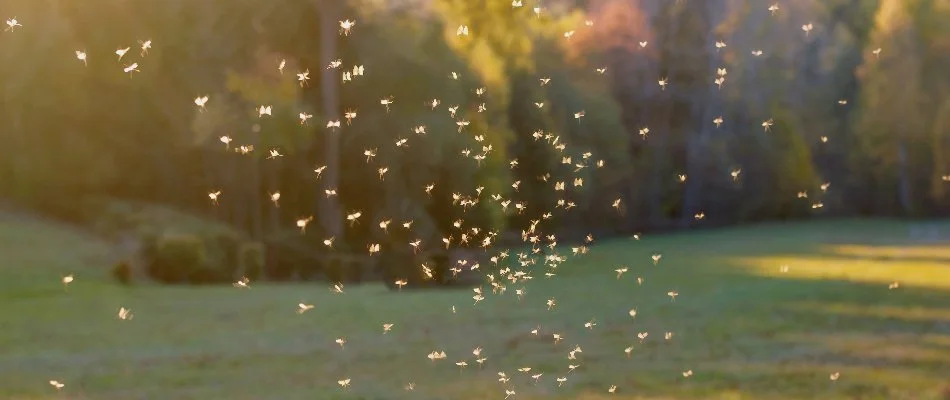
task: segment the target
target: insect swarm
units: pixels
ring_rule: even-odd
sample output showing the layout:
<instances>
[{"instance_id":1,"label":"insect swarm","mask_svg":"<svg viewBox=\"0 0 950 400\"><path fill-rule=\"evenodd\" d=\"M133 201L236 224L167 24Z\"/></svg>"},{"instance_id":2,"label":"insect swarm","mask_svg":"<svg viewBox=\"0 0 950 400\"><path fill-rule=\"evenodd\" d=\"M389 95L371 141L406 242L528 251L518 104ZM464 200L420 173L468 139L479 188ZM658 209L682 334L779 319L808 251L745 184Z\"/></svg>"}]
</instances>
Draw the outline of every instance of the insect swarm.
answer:
<instances>
[{"instance_id":1,"label":"insect swarm","mask_svg":"<svg viewBox=\"0 0 950 400\"><path fill-rule=\"evenodd\" d=\"M30 184L28 171L53 182L105 172L75 184L109 194L149 197L150 191L167 191L168 205L187 209L213 228L196 228L205 253L179 281L191 281L207 270L225 287L108 289L82 266L41 260L56 269L41 272L35 292L51 297L41 314L75 313L89 291L104 299L89 320L136 339L150 331L229 331L260 326L259 339L235 348L259 354L294 350L325 352L332 371L271 369L307 377L307 385L372 393L419 389L422 396L448 392L439 374L462 377L459 384L488 380L485 398L578 397L581 391L625 393L627 382L604 371L664 356L668 384L682 383L705 364L687 352L669 357L663 348L704 339L674 319L700 313L714 291L686 281L695 268L742 256L719 235L708 235L710 246L668 236L618 240L609 236L662 227L698 228L761 212L764 219L777 210L816 218L846 208L853 180L825 164L866 140L839 123L802 123L801 113L823 118L827 111L885 118L871 103L896 90L894 62L931 70L922 53L881 32L881 23L867 16L867 35L842 44L821 25L827 12L820 4L775 3L701 11L683 1L660 5L689 17L647 24L619 17L637 30L621 31L613 11L546 1L495 0L486 12L463 1L436 0L442 24L432 32L408 13L331 6L334 2L280 12L239 5L185 18L190 25L163 26L162 15L116 25L99 22L91 35L70 12L44 14L10 9L0 47L11 51L8 64L9 96L28 108L43 97L29 118L63 119L92 132L114 127L123 133L44 136L58 126L10 117L8 155L28 154L1 168L20 186ZM814 268L791 251L755 273L769 276L772 286L812 285ZM808 69L808 48L872 66L872 78ZM912 200L936 203L923 189L946 190L950 172L944 166L910 157L907 169L929 171ZM909 300L921 285L910 275L879 277L866 291ZM58 391L95 390L95 384L51 369L29 383L49 392ZM296 38L285 17L302 10L320 17L320 33ZM325 279L320 290L272 281L306 279L326 263L347 271ZM772 328L747 302L729 302L722 325L732 327L728 307L750 311L743 317ZM133 218L135 232L164 230L165 216ZM362 271L377 268L390 293L360 282ZM50 145L84 150L61 160L41 159ZM47 61L21 50L55 43ZM116 87L108 96L84 91L91 81ZM366 369L372 364L399 366L391 378ZM911 154L925 154L929 142L906 141ZM217 225L239 237L239 249L217 234ZM231 21L257 30L232 39ZM240 323L192 312L225 310ZM745 208L756 187L776 190ZM767 303L774 292L756 287L754 304ZM801 137L801 155L788 153L782 144ZM156 123L170 132L128 132ZM128 18L143 10L126 1L122 15ZM463 290L439 292L414 289L461 285ZM474 336L486 347L466 355ZM191 118L212 127L191 133ZM760 23L771 35L748 38ZM893 103L925 104L905 94ZM939 99L939 82L922 86ZM811 375L824 386L830 369ZM241 390L243 382L226 382L221 389ZM392 348L410 355L388 362ZM173 294L171 302L158 302L157 292ZM797 101L768 98L774 92ZM641 13L632 2L614 1ZM848 386L861 376L847 374Z\"/></svg>"}]
</instances>

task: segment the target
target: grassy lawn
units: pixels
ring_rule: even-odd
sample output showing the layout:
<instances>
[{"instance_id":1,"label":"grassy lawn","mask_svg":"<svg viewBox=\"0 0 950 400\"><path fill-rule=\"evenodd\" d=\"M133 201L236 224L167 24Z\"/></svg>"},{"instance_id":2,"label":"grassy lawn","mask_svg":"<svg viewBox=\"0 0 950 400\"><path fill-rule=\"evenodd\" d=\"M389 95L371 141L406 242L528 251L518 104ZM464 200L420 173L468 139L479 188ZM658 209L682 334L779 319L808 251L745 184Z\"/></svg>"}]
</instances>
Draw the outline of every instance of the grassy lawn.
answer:
<instances>
[{"instance_id":1,"label":"grassy lawn","mask_svg":"<svg viewBox=\"0 0 950 400\"><path fill-rule=\"evenodd\" d=\"M599 242L585 255L562 265L553 279L538 272L520 301L512 284L503 295L486 294L485 300L473 306L471 290L390 292L380 284L347 287L341 295L322 285L251 285L251 289L163 287L150 285L124 288L107 278L111 247L76 231L24 218L2 217L0 229L0 399L504 399L506 388L516 392L512 399L942 399L950 397L950 246L915 241L907 233L915 222L871 221L836 221L754 227ZM471 350L479 346L487 359L479 369ZM133 310L131 321L116 318L120 306ZM426 356L433 351L444 351L448 358L431 362ZM927 222L950 236L950 222ZM59 277L72 273L77 279L65 290ZM296 313L300 302L316 306L303 314ZM53 378L66 384L59 392L47 383ZM619 280L614 270L622 264L630 268ZM567 353L579 345L583 351L570 361ZM343 390L336 381L350 377L351 387ZM506 385L497 380L501 370L511 379ZM555 297L557 305L549 312L545 301ZM391 332L383 334L383 323L394 323ZM340 337L347 339L344 348L333 342ZM463 359L470 364L463 369L454 364ZM565 337L556 345L551 333ZM529 375L543 373L538 384ZM542 336L529 333L540 325ZM663 254L655 266L652 254ZM559 388L555 378L568 378ZM679 292L674 302L666 293Z\"/></svg>"}]
</instances>

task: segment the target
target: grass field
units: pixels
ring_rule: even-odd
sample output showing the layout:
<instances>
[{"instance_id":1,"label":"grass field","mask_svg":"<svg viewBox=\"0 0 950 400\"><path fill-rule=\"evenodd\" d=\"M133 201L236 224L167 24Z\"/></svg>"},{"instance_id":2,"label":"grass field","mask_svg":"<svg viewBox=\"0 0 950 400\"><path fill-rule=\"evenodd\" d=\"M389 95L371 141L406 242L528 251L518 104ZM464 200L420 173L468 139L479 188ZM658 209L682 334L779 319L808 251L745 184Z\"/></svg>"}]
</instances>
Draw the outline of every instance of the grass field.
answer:
<instances>
[{"instance_id":1,"label":"grass field","mask_svg":"<svg viewBox=\"0 0 950 400\"><path fill-rule=\"evenodd\" d=\"M538 277L526 285L526 296L520 302L511 286L503 296L490 295L473 307L471 290L392 293L379 284L348 287L339 295L323 285L251 285L251 289L163 287L145 284L125 289L107 278L111 247L76 231L25 218L0 217L0 399L504 399L508 388L522 399L950 399L950 246L916 241L907 235L913 222L873 221L840 221L761 226L595 243L589 254L561 265L555 278ZM448 358L432 362L425 356L433 351L444 350ZM120 306L133 310L131 321L116 318ZM471 351L483 347L484 365L478 368ZM59 279L69 273L77 279L66 289ZM619 279L613 270L623 263L630 270ZM583 348L575 360L568 360L568 352L578 345ZM296 313L299 302L316 306L303 314ZM58 391L47 382L53 378L66 384ZM501 370L511 378L507 385L497 381ZM336 381L350 377L350 388L342 389ZM950 234L950 223L930 223ZM545 302L554 297L558 304L549 312ZM565 338L556 345L551 336L555 331ZM393 323L392 331L383 335L383 323ZM656 266L650 258L655 252L663 255ZM528 375L543 372L538 384ZM463 359L470 365L463 369L454 364ZM628 345L634 348L629 359L623 352ZM539 324L543 337L530 334ZM532 367L531 373L517 372L519 367ZM345 336L343 349L333 341ZM554 378L568 377L560 388ZM677 291L675 302L666 294ZM642 342L636 335L650 333Z\"/></svg>"}]
</instances>

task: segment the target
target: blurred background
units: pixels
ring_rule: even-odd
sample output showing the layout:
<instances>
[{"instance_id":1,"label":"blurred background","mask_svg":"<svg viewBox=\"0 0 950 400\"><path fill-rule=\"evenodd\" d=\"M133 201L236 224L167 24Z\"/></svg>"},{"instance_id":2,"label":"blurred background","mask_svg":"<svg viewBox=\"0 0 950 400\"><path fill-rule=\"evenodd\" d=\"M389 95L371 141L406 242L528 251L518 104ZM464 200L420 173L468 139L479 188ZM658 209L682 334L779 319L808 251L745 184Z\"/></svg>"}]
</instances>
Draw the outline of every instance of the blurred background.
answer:
<instances>
[{"instance_id":1,"label":"blurred background","mask_svg":"<svg viewBox=\"0 0 950 400\"><path fill-rule=\"evenodd\" d=\"M657 399L950 399L950 261L948 212L950 200L950 0L458 0L0 0L0 263L0 399L265 399ZM414 290L449 285L464 290Z\"/></svg>"},{"instance_id":2,"label":"blurred background","mask_svg":"<svg viewBox=\"0 0 950 400\"><path fill-rule=\"evenodd\" d=\"M91 0L82 2L6 0L3 12L19 19L0 38L2 90L0 188L7 200L124 238L145 220L169 223L179 211L214 222L233 235L269 246L272 265L282 252L317 253L331 236L337 248L364 253L367 243L380 243L376 220L414 221L421 237L437 244L464 211L451 205L453 194L471 195L477 187L527 207L528 212L504 212L482 201L465 214L466 224L513 235L565 198L574 207L552 228L563 238L599 237L760 221L843 216L939 216L948 209L948 141L950 36L950 5L940 1L866 0L799 1L772 5L736 0L694 1L614 0L521 2L452 0L322 2L229 0L178 1ZM366 221L343 231L344 216L356 212ZM570 175L564 192L553 190L554 183ZM313 221L301 235L297 220ZM273 107L270 116L258 112L264 104ZM329 128L326 122L344 120L341 128ZM200 108L194 98L209 97ZM587 179L572 187L574 176ZM554 136L566 149L551 145Z\"/></svg>"}]
</instances>

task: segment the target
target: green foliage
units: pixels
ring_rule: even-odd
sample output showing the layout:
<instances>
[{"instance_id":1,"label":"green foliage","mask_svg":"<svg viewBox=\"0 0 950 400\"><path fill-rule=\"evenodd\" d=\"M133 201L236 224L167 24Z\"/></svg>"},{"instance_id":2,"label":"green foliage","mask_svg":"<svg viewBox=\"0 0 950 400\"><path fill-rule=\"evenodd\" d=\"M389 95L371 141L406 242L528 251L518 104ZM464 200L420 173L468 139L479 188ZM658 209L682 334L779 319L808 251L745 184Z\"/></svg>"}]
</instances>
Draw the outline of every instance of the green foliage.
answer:
<instances>
[{"instance_id":1,"label":"green foliage","mask_svg":"<svg viewBox=\"0 0 950 400\"><path fill-rule=\"evenodd\" d=\"M116 263L113 267L111 271L112 276L120 283L124 285L130 285L132 277L132 268L129 262L125 260L123 260Z\"/></svg>"},{"instance_id":2,"label":"green foliage","mask_svg":"<svg viewBox=\"0 0 950 400\"><path fill-rule=\"evenodd\" d=\"M247 275L237 273L245 268L243 256L245 244L241 236L233 232L220 232L203 238L206 244L208 251L208 257L211 268L220 271L221 276L229 280L237 279Z\"/></svg>"},{"instance_id":3,"label":"green foliage","mask_svg":"<svg viewBox=\"0 0 950 400\"><path fill-rule=\"evenodd\" d=\"M950 87L942 75L947 59L940 56L941 52L934 49L945 35L932 19L941 12L932 1L882 1L875 17L868 44L870 54L882 48L879 54L865 56L865 62L859 70L862 86L857 128L861 133L858 137L862 157L853 157L858 162L869 162L874 166L868 174L880 189L876 197L884 199L885 206L899 206L903 214L910 215L919 213L935 200L939 202L939 190L933 190L932 185L943 172L941 152L945 145L940 129L941 121L943 91ZM917 179L922 175L931 179Z\"/></svg>"},{"instance_id":4,"label":"green foliage","mask_svg":"<svg viewBox=\"0 0 950 400\"><path fill-rule=\"evenodd\" d=\"M100 233L122 240L131 239L140 244L140 255L146 265L147 274L158 281L166 283L193 283L200 284L229 282L236 274L239 266L239 250L245 239L244 235L228 226L164 207L139 203L104 200L95 225Z\"/></svg>"},{"instance_id":5,"label":"green foliage","mask_svg":"<svg viewBox=\"0 0 950 400\"><path fill-rule=\"evenodd\" d=\"M310 280L316 278L324 269L324 263L318 248L304 241L299 231L284 230L271 233L262 243L264 252L265 261L262 276L270 280L283 281L294 279ZM341 251L345 251L345 245L335 243L334 247Z\"/></svg>"},{"instance_id":6,"label":"green foliage","mask_svg":"<svg viewBox=\"0 0 950 400\"><path fill-rule=\"evenodd\" d=\"M780 184L777 192L785 199L785 203L793 201L791 196L805 188L814 190L818 183L818 177L814 168L810 151L801 136L789 130L780 131L785 137L779 143L786 142L785 150L777 163L778 169L774 180Z\"/></svg>"},{"instance_id":7,"label":"green foliage","mask_svg":"<svg viewBox=\"0 0 950 400\"><path fill-rule=\"evenodd\" d=\"M241 275L252 281L259 279L264 271L265 261L265 247L262 243L256 242L249 242L241 244L238 250Z\"/></svg>"},{"instance_id":8,"label":"green foliage","mask_svg":"<svg viewBox=\"0 0 950 400\"><path fill-rule=\"evenodd\" d=\"M200 236L211 237L230 237L232 241L244 236L240 232L225 224L165 206L131 201L121 201L110 199L98 199L89 203L96 206L90 206L89 210L97 210L94 216L94 221L91 225L97 232L111 236L126 234L142 238L153 237L169 231L192 233Z\"/></svg>"},{"instance_id":9,"label":"green foliage","mask_svg":"<svg viewBox=\"0 0 950 400\"><path fill-rule=\"evenodd\" d=\"M205 1L124 2L91 0L82 4L21 2L16 15L30 26L2 35L0 81L4 82L0 158L0 191L56 217L91 226L108 237L155 236L170 231L194 234L206 241L209 260L222 260L222 275L236 274L238 251L213 239L220 232L267 242L265 276L315 276L321 271L313 251L327 235L316 222L303 234L276 239L299 218L317 214L323 188L313 171L326 163L326 135L340 135L338 198L345 212L362 211L366 220L344 230L336 245L361 254L369 243L385 242L374 220L412 218L426 243L438 243L456 219L494 232L517 231L564 198L578 205L567 217L551 221L568 229L626 231L666 226L694 206L725 221L794 216L808 211L794 195L821 180L834 182L835 192L815 201L840 199L822 213L885 212L898 206L894 188L906 188L912 209L935 212L950 204L943 175L948 175L945 95L950 85L943 72L950 63L949 7L939 1L836 0L800 6L822 29L803 36L800 22L749 4L729 4L715 10L670 1L658 9L644 2L611 0L542 5L543 13L493 0L436 0L427 7L405 9L389 3L341 2L338 17L359 21L351 35L320 36L321 2ZM322 79L329 60L319 59L321 41L337 44L338 112L355 111L353 122L338 130L326 129ZM478 186L484 191L477 206L464 212L451 204L452 194L471 195ZM136 198L162 207L92 204L85 198ZM529 205L525 213L504 212L489 195ZM585 185L554 193L553 183L577 176ZM186 210L199 221L186 222L158 208ZM564 151L533 137L535 131L556 136ZM112 10L127 17L102 24L101 9ZM366 73L343 83L342 73L363 65ZM724 86L713 89L716 68L728 69ZM626 218L617 218L610 201L623 198ZM773 133L758 134L759 122L774 118ZM732 182L728 170L741 167L748 179ZM584 169L560 163L567 156L575 164L589 151ZM721 129L710 129L710 119L719 114L727 120ZM136 44L147 38L155 42L146 55ZM278 209L267 198L276 190L283 195ZM209 95L205 109L195 106L194 97ZM139 73L122 73L123 66L138 62ZM130 52L117 62L114 49L127 46ZM387 113L378 100L391 97L395 103ZM76 49L87 52L88 65L74 58ZM221 200L212 205L206 194L221 190ZM273 116L257 115L261 105L271 105ZM310 80L301 86L296 73L310 71ZM730 44L721 50L708 46L721 38ZM681 173L692 177L685 186L673 179ZM669 77L670 86L661 91L655 81ZM373 161L360 156L369 148L377 151ZM469 26L469 35L456 35L459 25ZM636 135L645 126L652 130L646 139ZM465 119L470 124L460 132L455 122ZM760 47L765 54L753 57L747 52ZM377 175L382 166L390 169L384 180ZM299 113L314 115L301 125ZM454 119L445 109L459 106ZM272 148L285 156L268 158ZM420 189L435 183L430 195ZM470 156L488 153L480 162Z\"/></svg>"},{"instance_id":10,"label":"green foliage","mask_svg":"<svg viewBox=\"0 0 950 400\"><path fill-rule=\"evenodd\" d=\"M156 238L154 244L149 245L149 249L146 270L149 276L163 283L177 284L182 283L208 283L221 278L219 273L210 266L205 242L199 236L184 234L163 234Z\"/></svg>"},{"instance_id":11,"label":"green foliage","mask_svg":"<svg viewBox=\"0 0 950 400\"><path fill-rule=\"evenodd\" d=\"M259 151L252 153L262 158L268 149L277 148L287 154L305 149L309 145L313 130L300 125L298 113L310 111L301 102L302 87L296 80L296 70L292 66L283 74L279 73L273 60L276 56L261 50L257 56L258 65L246 72L227 71L225 86L232 96L224 96L217 100L225 102L225 106L233 110L246 110L242 113L232 113L226 114L242 122L245 128L255 126L250 133L245 133L233 139L245 143L253 143ZM261 118L258 108L264 106L271 106L271 115ZM222 127L216 123L212 126Z\"/></svg>"},{"instance_id":12,"label":"green foliage","mask_svg":"<svg viewBox=\"0 0 950 400\"><path fill-rule=\"evenodd\" d=\"M295 274L300 271L299 279L308 280L312 277L310 270L303 262L304 258L300 256L289 248L281 246L276 242L267 246L266 250L267 259L265 264L264 275L267 279L274 281L286 281L299 277Z\"/></svg>"},{"instance_id":13,"label":"green foliage","mask_svg":"<svg viewBox=\"0 0 950 400\"><path fill-rule=\"evenodd\" d=\"M798 124L786 113L776 110L769 136L772 143L771 151L767 153L772 160L768 177L769 187L767 200L764 202L768 208L763 210L757 210L758 215L774 215L782 218L799 217L805 214L813 202L798 198L798 192L810 193L814 197L818 197L819 178L814 168L811 151L805 143Z\"/></svg>"},{"instance_id":14,"label":"green foliage","mask_svg":"<svg viewBox=\"0 0 950 400\"><path fill-rule=\"evenodd\" d=\"M324 262L326 277L330 282L349 283L358 283L362 281L367 273L373 271L376 260L369 256L353 254L332 254L327 256Z\"/></svg>"}]
</instances>

